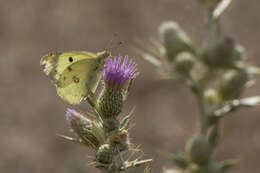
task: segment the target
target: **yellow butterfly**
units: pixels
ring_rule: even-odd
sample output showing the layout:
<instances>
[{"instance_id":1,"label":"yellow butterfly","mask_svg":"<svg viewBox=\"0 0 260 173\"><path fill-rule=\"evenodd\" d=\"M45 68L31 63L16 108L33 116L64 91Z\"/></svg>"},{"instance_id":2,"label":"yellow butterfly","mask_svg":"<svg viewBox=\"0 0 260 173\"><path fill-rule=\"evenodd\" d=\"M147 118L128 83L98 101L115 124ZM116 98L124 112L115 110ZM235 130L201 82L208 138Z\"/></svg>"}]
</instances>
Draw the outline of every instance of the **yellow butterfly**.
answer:
<instances>
[{"instance_id":1,"label":"yellow butterfly","mask_svg":"<svg viewBox=\"0 0 260 173\"><path fill-rule=\"evenodd\" d=\"M87 97L89 93L89 89L94 93L97 87L101 77L104 68L105 60L110 54L110 53L106 51L95 54L89 52L83 51L74 52L54 53L48 54L41 58L40 65L44 65L44 72L51 80L55 84L57 91L58 95L63 99L71 104L80 104L81 100Z\"/></svg>"}]
</instances>

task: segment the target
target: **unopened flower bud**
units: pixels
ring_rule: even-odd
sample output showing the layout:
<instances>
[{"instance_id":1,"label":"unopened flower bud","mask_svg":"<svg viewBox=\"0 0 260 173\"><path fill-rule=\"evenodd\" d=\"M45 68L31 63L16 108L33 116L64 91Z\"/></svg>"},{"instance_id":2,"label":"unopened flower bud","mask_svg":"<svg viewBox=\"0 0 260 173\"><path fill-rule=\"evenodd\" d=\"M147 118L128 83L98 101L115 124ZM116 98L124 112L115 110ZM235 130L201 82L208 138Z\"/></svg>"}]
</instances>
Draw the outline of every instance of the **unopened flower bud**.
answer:
<instances>
[{"instance_id":1,"label":"unopened flower bud","mask_svg":"<svg viewBox=\"0 0 260 173\"><path fill-rule=\"evenodd\" d=\"M218 90L213 89L209 89L205 91L204 95L205 99L210 107L214 108L214 107L218 106L219 102L220 104L221 98L218 92L216 91Z\"/></svg>"},{"instance_id":2,"label":"unopened flower bud","mask_svg":"<svg viewBox=\"0 0 260 173\"><path fill-rule=\"evenodd\" d=\"M189 171L191 173L221 173L220 170L220 166L218 162L214 160L210 160L203 165L195 166L190 168Z\"/></svg>"},{"instance_id":3,"label":"unopened flower bud","mask_svg":"<svg viewBox=\"0 0 260 173\"><path fill-rule=\"evenodd\" d=\"M105 119L108 119L112 117L116 117L121 113L123 106L123 98L122 91L121 89L105 88L104 88L101 93L101 95L99 99L99 103L100 109L102 113L102 117Z\"/></svg>"},{"instance_id":4,"label":"unopened flower bud","mask_svg":"<svg viewBox=\"0 0 260 173\"><path fill-rule=\"evenodd\" d=\"M173 163L175 163L177 167L184 169L188 168L189 164L190 164L189 161L188 156L187 158L186 154L182 153L178 153L176 154L172 154L170 157L171 160L175 162Z\"/></svg>"},{"instance_id":5,"label":"unopened flower bud","mask_svg":"<svg viewBox=\"0 0 260 173\"><path fill-rule=\"evenodd\" d=\"M126 130L117 130L119 131L115 131L111 133L110 134L109 139L109 143L113 146L118 146L120 151L124 151L128 149L129 149L130 145L130 142L128 136L128 131Z\"/></svg>"},{"instance_id":6,"label":"unopened flower bud","mask_svg":"<svg viewBox=\"0 0 260 173\"><path fill-rule=\"evenodd\" d=\"M104 144L100 146L96 154L96 161L99 163L104 164L108 164L112 163L113 160L115 155L114 150L115 149L108 144Z\"/></svg>"},{"instance_id":7,"label":"unopened flower bud","mask_svg":"<svg viewBox=\"0 0 260 173\"><path fill-rule=\"evenodd\" d=\"M92 131L92 121L87 118L76 111L72 109L68 109L66 113L66 120L68 125L79 137L84 144L91 147L96 148L98 147L99 143L99 142L95 135Z\"/></svg>"},{"instance_id":8,"label":"unopened flower bud","mask_svg":"<svg viewBox=\"0 0 260 173\"><path fill-rule=\"evenodd\" d=\"M204 49L202 53L202 58L204 62L208 65L213 68L229 67L234 64L234 59L233 57L234 53L235 45L232 39L228 37L226 37L208 44Z\"/></svg>"},{"instance_id":9,"label":"unopened flower bud","mask_svg":"<svg viewBox=\"0 0 260 173\"><path fill-rule=\"evenodd\" d=\"M199 135L195 135L190 139L189 140L186 145L186 151L189 155L191 159L194 163L196 163L200 165L205 163L206 162L207 162L211 155L211 148L207 140L204 136Z\"/></svg>"},{"instance_id":10,"label":"unopened flower bud","mask_svg":"<svg viewBox=\"0 0 260 173\"><path fill-rule=\"evenodd\" d=\"M181 29L177 23L170 21L171 22L166 22L161 25L159 29L160 34L162 37L164 46L166 50L166 55L167 57L170 61L174 59L177 54L184 51L192 52L194 51L191 40L190 39L182 29Z\"/></svg>"},{"instance_id":11,"label":"unopened flower bud","mask_svg":"<svg viewBox=\"0 0 260 173\"><path fill-rule=\"evenodd\" d=\"M221 79L218 86L218 91L223 99L226 100L230 100L239 98L243 91L247 82L249 79L249 77L245 70L241 70L243 69L239 70L230 70L226 72L225 73Z\"/></svg>"},{"instance_id":12,"label":"unopened flower bud","mask_svg":"<svg viewBox=\"0 0 260 173\"><path fill-rule=\"evenodd\" d=\"M189 74L191 70L196 62L196 60L193 55L188 52L182 52L177 55L174 64L175 62L176 71L186 76L189 76Z\"/></svg>"},{"instance_id":13,"label":"unopened flower bud","mask_svg":"<svg viewBox=\"0 0 260 173\"><path fill-rule=\"evenodd\" d=\"M115 131L113 130L119 129L120 125L120 122L115 118L107 118L103 120L103 125L106 131L108 132Z\"/></svg>"},{"instance_id":14,"label":"unopened flower bud","mask_svg":"<svg viewBox=\"0 0 260 173\"><path fill-rule=\"evenodd\" d=\"M121 113L123 105L123 86L131 79L135 78L139 73L137 70L137 64L135 64L131 59L128 63L128 56L125 56L125 57L122 63L121 64L122 57L120 56L118 57L114 57L116 58L109 57L105 65L105 70L104 68L103 77L105 82L105 86L99 97L98 102L99 108L102 114L103 119L115 118Z\"/></svg>"},{"instance_id":15,"label":"unopened flower bud","mask_svg":"<svg viewBox=\"0 0 260 173\"><path fill-rule=\"evenodd\" d=\"M245 50L244 47L238 44L236 45L235 46L233 52L233 57L232 55L233 61L237 61L242 60L246 58L245 54Z\"/></svg>"}]
</instances>

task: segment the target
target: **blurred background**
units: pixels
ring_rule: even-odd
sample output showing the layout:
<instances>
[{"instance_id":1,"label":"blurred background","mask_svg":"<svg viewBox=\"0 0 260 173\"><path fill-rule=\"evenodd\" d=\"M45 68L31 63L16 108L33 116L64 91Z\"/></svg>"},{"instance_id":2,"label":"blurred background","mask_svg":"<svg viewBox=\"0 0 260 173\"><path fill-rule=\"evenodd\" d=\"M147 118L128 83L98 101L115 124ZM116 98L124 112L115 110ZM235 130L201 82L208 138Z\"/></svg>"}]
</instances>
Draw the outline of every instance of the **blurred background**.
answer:
<instances>
[{"instance_id":1,"label":"blurred background","mask_svg":"<svg viewBox=\"0 0 260 173\"><path fill-rule=\"evenodd\" d=\"M56 133L70 135L69 130L66 126L64 114L67 107L72 107L68 105L57 96L55 88L44 74L39 64L40 59L44 54L55 51L84 50L95 52L103 50L108 47L109 42L114 36L114 32L118 33L114 43L122 41L124 46L116 46L112 51L116 54L128 54L136 59L139 65L140 76L136 80L125 107L125 112L129 112L136 105L134 120L136 126L131 130L132 143L140 145L145 154L144 158L153 158L152 173L160 173L163 167L172 168L173 164L168 160L168 154L183 150L186 139L198 130L198 111L196 102L189 90L180 84L174 81L160 79L154 68L131 50L129 46L134 45L134 38L147 39L158 36L157 31L158 26L165 20L175 20L185 29L196 42L200 43L204 35L204 21L203 12L194 0L75 0L0 0L0 124L0 173L43 173L47 172L66 173L90 173L99 172L94 168L88 165L92 153L89 149L62 140L55 136ZM242 173L247 172L256 173L260 171L259 163L260 159L260 107L241 111L224 119L222 143L216 155L217 160L229 158L240 158L240 162L231 172ZM232 36L246 48L250 63L260 66L260 51L259 46L260 32L260 0L235 0L222 19L223 32L227 35ZM259 82L244 94L250 96L260 94L260 84ZM73 107L83 112L90 110L86 102L81 105ZM144 168L140 168L129 172L141 172Z\"/></svg>"}]
</instances>

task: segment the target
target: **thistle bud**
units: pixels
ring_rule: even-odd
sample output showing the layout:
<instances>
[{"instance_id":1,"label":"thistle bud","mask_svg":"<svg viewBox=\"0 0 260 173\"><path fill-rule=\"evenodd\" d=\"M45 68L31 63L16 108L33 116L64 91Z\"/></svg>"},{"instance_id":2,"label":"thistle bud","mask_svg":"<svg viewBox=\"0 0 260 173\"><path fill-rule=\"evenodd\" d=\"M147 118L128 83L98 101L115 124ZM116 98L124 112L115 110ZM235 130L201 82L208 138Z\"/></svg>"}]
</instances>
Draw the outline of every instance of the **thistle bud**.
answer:
<instances>
[{"instance_id":1,"label":"thistle bud","mask_svg":"<svg viewBox=\"0 0 260 173\"><path fill-rule=\"evenodd\" d=\"M218 91L223 99L226 100L230 100L239 98L242 93L244 88L246 84L249 79L249 77L245 70L241 70L230 70L225 73L222 77L219 83L218 87Z\"/></svg>"},{"instance_id":2,"label":"thistle bud","mask_svg":"<svg viewBox=\"0 0 260 173\"><path fill-rule=\"evenodd\" d=\"M191 40L189 38L184 31L180 28L178 24L174 22L165 22L160 26L159 31L162 37L164 46L166 50L166 55L169 60L172 61L178 53L185 51L192 52L194 51Z\"/></svg>"},{"instance_id":3,"label":"thistle bud","mask_svg":"<svg viewBox=\"0 0 260 173\"><path fill-rule=\"evenodd\" d=\"M123 94L121 89L115 89L107 87L102 90L99 100L99 103L100 109L102 113L102 117L105 119L108 119L112 117L116 117L121 113L123 106Z\"/></svg>"},{"instance_id":4,"label":"thistle bud","mask_svg":"<svg viewBox=\"0 0 260 173\"><path fill-rule=\"evenodd\" d=\"M103 125L106 131L109 132L113 131L117 129L119 129L120 125L120 123L117 119L113 118L107 118L103 120Z\"/></svg>"},{"instance_id":5,"label":"thistle bud","mask_svg":"<svg viewBox=\"0 0 260 173\"><path fill-rule=\"evenodd\" d=\"M115 131L111 133L110 134L109 139L109 143L113 146L118 146L120 151L121 152L129 149L130 145L129 139L128 136L128 131L126 130L117 130L119 131Z\"/></svg>"},{"instance_id":6,"label":"thistle bud","mask_svg":"<svg viewBox=\"0 0 260 173\"><path fill-rule=\"evenodd\" d=\"M213 68L222 68L229 67L233 65L235 59L233 58L234 54L235 45L232 39L228 37L226 37L208 44L204 49L202 53L202 60L208 65Z\"/></svg>"},{"instance_id":7,"label":"thistle bud","mask_svg":"<svg viewBox=\"0 0 260 173\"><path fill-rule=\"evenodd\" d=\"M72 109L68 109L66 113L66 120L69 127L78 135L82 142L83 143L88 146L92 147L95 149L99 146L99 142L92 130L92 121L87 118L79 113Z\"/></svg>"},{"instance_id":8,"label":"thistle bud","mask_svg":"<svg viewBox=\"0 0 260 173\"><path fill-rule=\"evenodd\" d=\"M188 167L190 163L189 162L188 158L187 157L184 153L178 153L176 154L172 154L170 157L171 160L174 161L174 162L176 165L177 166L180 168L183 168L184 169Z\"/></svg>"},{"instance_id":9,"label":"thistle bud","mask_svg":"<svg viewBox=\"0 0 260 173\"><path fill-rule=\"evenodd\" d=\"M108 144L104 144L100 146L96 154L96 161L99 163L104 164L108 164L112 163L113 160L115 155L114 148L112 147Z\"/></svg>"},{"instance_id":10,"label":"thistle bud","mask_svg":"<svg viewBox=\"0 0 260 173\"><path fill-rule=\"evenodd\" d=\"M195 163L199 164L199 165L203 164L208 161L211 155L211 148L207 140L204 136L199 135L195 135L187 142L186 147L186 151L189 155L191 160Z\"/></svg>"},{"instance_id":11,"label":"thistle bud","mask_svg":"<svg viewBox=\"0 0 260 173\"><path fill-rule=\"evenodd\" d=\"M221 98L218 92L216 91L218 90L213 89L209 89L205 91L204 96L205 99L210 107L214 108L214 107L218 106L219 102L220 104Z\"/></svg>"},{"instance_id":12,"label":"thistle bud","mask_svg":"<svg viewBox=\"0 0 260 173\"><path fill-rule=\"evenodd\" d=\"M98 100L98 102L99 108L102 114L103 119L115 118L121 113L123 106L123 88L127 81L136 77L139 73L137 70L137 64L135 64L131 59L128 63L128 56L125 56L124 60L123 61L121 65L121 62L122 56L118 56L120 57L114 57L116 58L109 57L105 65L105 68L103 73L103 77L105 82L105 86L102 91Z\"/></svg>"},{"instance_id":13,"label":"thistle bud","mask_svg":"<svg viewBox=\"0 0 260 173\"><path fill-rule=\"evenodd\" d=\"M237 61L242 60L246 58L245 54L245 50L244 47L238 44L236 45L235 46L233 52L233 57L232 55L233 61Z\"/></svg>"},{"instance_id":14,"label":"thistle bud","mask_svg":"<svg viewBox=\"0 0 260 173\"><path fill-rule=\"evenodd\" d=\"M176 71L183 75L188 76L190 75L190 72L196 62L196 60L193 55L187 52L181 52L183 53L179 53L176 57L175 62Z\"/></svg>"},{"instance_id":15,"label":"thistle bud","mask_svg":"<svg viewBox=\"0 0 260 173\"><path fill-rule=\"evenodd\" d=\"M218 162L214 160L209 160L208 162L203 165L191 167L189 171L192 173L220 173L220 166Z\"/></svg>"}]
</instances>

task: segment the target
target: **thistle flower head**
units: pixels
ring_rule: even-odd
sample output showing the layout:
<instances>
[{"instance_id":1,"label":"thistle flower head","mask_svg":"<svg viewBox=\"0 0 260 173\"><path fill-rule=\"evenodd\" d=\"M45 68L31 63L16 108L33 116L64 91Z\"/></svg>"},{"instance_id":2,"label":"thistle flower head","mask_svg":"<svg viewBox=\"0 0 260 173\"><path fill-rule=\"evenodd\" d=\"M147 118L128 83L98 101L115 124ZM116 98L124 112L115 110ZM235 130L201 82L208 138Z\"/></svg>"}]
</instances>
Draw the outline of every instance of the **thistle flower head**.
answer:
<instances>
[{"instance_id":1,"label":"thistle flower head","mask_svg":"<svg viewBox=\"0 0 260 173\"><path fill-rule=\"evenodd\" d=\"M71 122L74 116L78 115L79 113L73 109L70 109L68 108L65 115L67 124L69 126L71 126Z\"/></svg>"},{"instance_id":2,"label":"thistle flower head","mask_svg":"<svg viewBox=\"0 0 260 173\"><path fill-rule=\"evenodd\" d=\"M109 87L113 87L120 88L130 79L132 79L136 77L139 73L137 69L137 65L131 58L128 62L129 57L127 56L126 56L123 58L122 56L114 57L114 59L111 55L107 60L105 66L104 72L103 73L103 77L106 83Z\"/></svg>"}]
</instances>

